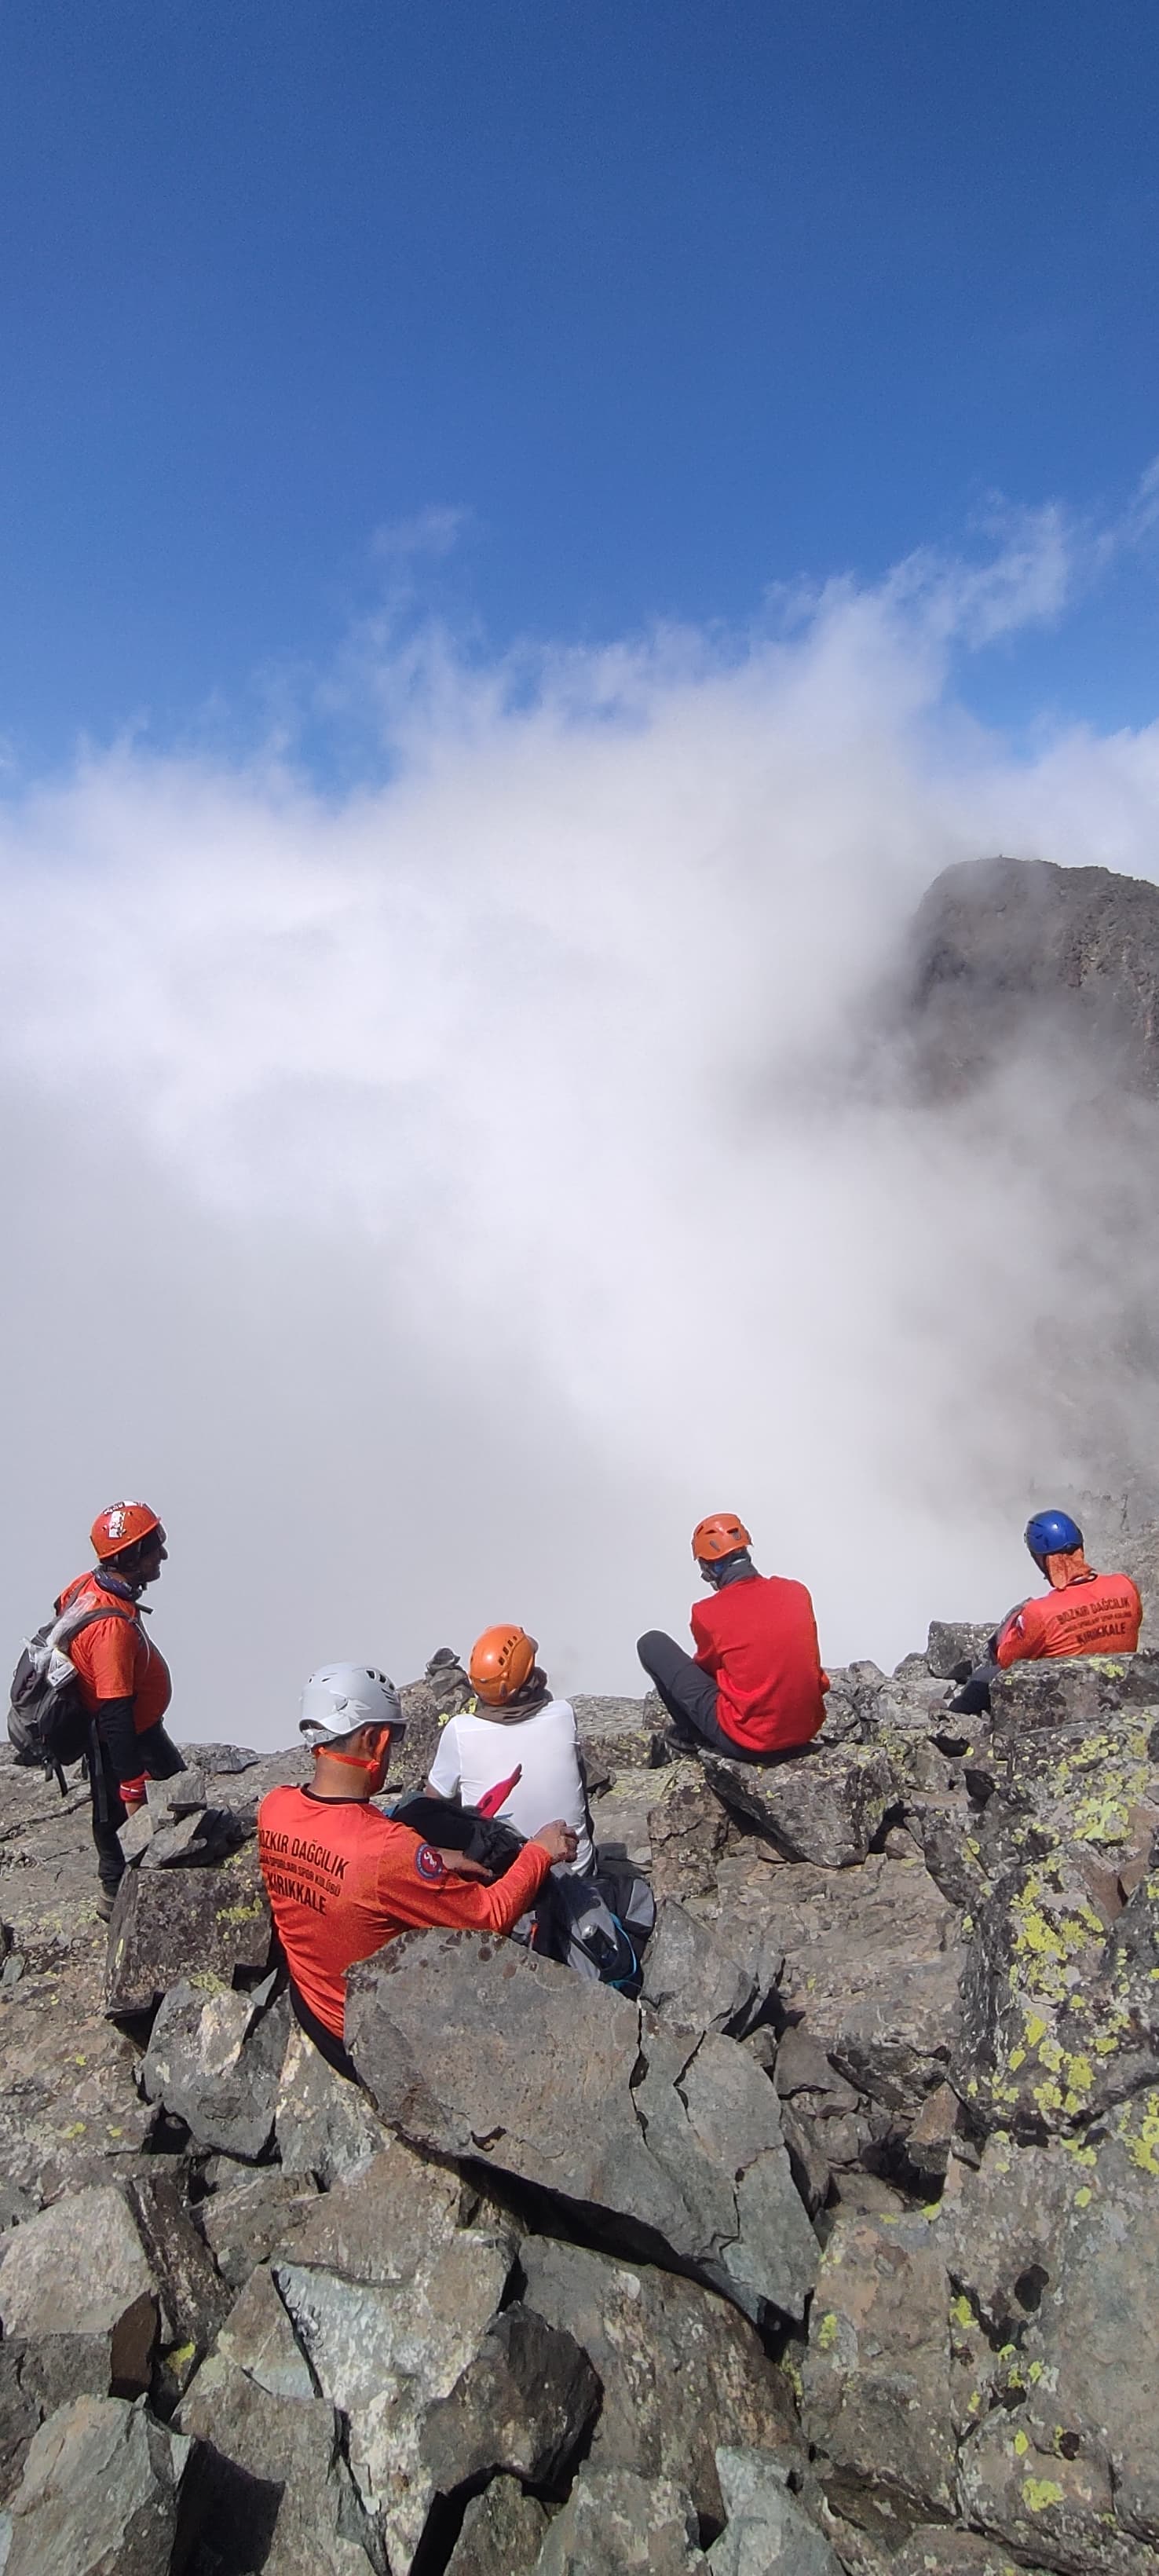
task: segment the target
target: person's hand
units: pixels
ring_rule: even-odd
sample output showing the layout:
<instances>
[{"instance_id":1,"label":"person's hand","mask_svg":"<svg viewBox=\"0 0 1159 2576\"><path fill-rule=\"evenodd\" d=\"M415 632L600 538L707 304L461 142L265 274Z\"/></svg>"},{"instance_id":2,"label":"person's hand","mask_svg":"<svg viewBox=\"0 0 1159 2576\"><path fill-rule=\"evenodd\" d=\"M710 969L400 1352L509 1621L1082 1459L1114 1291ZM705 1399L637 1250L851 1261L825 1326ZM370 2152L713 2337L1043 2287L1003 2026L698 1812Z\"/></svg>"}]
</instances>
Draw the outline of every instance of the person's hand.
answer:
<instances>
[{"instance_id":1,"label":"person's hand","mask_svg":"<svg viewBox=\"0 0 1159 2576\"><path fill-rule=\"evenodd\" d=\"M132 1780L124 1781L119 1784L119 1795L129 1813L134 1813L146 1803L146 1775L140 1775Z\"/></svg>"},{"instance_id":2,"label":"person's hand","mask_svg":"<svg viewBox=\"0 0 1159 2576\"><path fill-rule=\"evenodd\" d=\"M561 1820L556 1820L542 1827L532 1839L547 1851L553 1864L569 1863L575 1860L577 1852L577 1836L575 1830Z\"/></svg>"}]
</instances>

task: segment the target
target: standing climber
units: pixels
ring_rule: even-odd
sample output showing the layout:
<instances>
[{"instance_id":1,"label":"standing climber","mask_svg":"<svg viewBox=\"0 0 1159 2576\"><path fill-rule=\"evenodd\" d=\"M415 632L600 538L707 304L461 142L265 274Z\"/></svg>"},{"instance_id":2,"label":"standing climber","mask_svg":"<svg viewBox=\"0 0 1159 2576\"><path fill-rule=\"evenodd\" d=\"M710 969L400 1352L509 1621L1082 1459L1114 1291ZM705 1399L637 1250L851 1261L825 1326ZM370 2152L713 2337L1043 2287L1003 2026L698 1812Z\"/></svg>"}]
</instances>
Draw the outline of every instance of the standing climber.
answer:
<instances>
[{"instance_id":1,"label":"standing climber","mask_svg":"<svg viewBox=\"0 0 1159 2576\"><path fill-rule=\"evenodd\" d=\"M828 1678L821 1669L813 1604L808 1590L797 1581L760 1575L752 1563L750 1534L734 1513L714 1513L701 1521L692 1535L692 1551L702 1578L711 1587L712 1599L694 1604L690 1620L697 1653L691 1658L663 1632L649 1632L638 1641L638 1656L670 1714L679 1740L706 1745L731 1757L761 1762L806 1745L822 1727Z\"/></svg>"},{"instance_id":2,"label":"standing climber","mask_svg":"<svg viewBox=\"0 0 1159 2576\"><path fill-rule=\"evenodd\" d=\"M549 1816L561 1816L576 1835L575 1873L588 1874L594 1865L591 1821L582 1771L574 1713L568 1701L555 1698L537 1659L538 1643L516 1624L501 1624L484 1631L471 1650L467 1671L474 1696L468 1708L451 1716L442 1729L427 1785L429 1795L473 1806L502 1784L507 1792L494 1812L526 1837L534 1834Z\"/></svg>"},{"instance_id":3,"label":"standing climber","mask_svg":"<svg viewBox=\"0 0 1159 2576\"><path fill-rule=\"evenodd\" d=\"M1051 1510L1032 1516L1024 1533L1027 1549L1051 1588L1043 1595L1029 1598L1010 1613L990 1640L986 1657L969 1675L952 1708L968 1715L989 1708L989 1688L997 1673L1022 1659L1044 1659L1132 1653L1137 1649L1142 1616L1141 1598L1133 1579L1124 1573L1098 1574L1086 1561L1082 1529L1067 1513Z\"/></svg>"},{"instance_id":4,"label":"standing climber","mask_svg":"<svg viewBox=\"0 0 1159 2576\"><path fill-rule=\"evenodd\" d=\"M56 1603L57 1616L76 1609L89 1614L68 1645L82 1701L94 1722L89 1764L93 1833L101 1892L97 1911L107 1920L126 1863L117 1837L128 1816L146 1801L146 1777L167 1778L186 1767L161 1722L171 1701L171 1678L166 1661L144 1632L140 1594L157 1579L167 1556L166 1535L156 1511L141 1502L120 1502L100 1513L90 1532L97 1565L64 1589Z\"/></svg>"},{"instance_id":5,"label":"standing climber","mask_svg":"<svg viewBox=\"0 0 1159 2576\"><path fill-rule=\"evenodd\" d=\"M257 1819L259 1862L289 1972L291 2001L298 2022L331 2065L350 2078L355 2072L344 2041L345 1972L407 1929L435 1926L506 1934L534 1902L553 1864L575 1860L576 1835L562 1820L542 1824L496 1883L461 1851L436 1847L371 1804L386 1784L391 1748L406 1726L393 1682L374 1668L335 1663L318 1669L303 1691L301 1729L316 1757L311 1786L275 1788L261 1801Z\"/></svg>"}]
</instances>

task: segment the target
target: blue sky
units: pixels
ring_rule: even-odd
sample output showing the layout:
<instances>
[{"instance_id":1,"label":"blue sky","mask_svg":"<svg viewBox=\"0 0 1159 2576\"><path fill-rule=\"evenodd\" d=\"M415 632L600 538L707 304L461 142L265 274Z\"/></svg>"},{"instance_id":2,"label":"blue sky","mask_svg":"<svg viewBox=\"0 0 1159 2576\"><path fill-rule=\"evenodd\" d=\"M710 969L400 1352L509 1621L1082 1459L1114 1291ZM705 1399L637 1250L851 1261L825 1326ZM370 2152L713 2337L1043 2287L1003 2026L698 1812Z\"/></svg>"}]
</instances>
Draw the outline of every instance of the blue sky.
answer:
<instances>
[{"instance_id":1,"label":"blue sky","mask_svg":"<svg viewBox=\"0 0 1159 2576\"><path fill-rule=\"evenodd\" d=\"M737 628L762 615L770 586L850 571L870 581L917 545L960 547L995 508L1057 501L1085 525L1118 523L1159 444L1159 169L1155 152L1159 19L1152 1L935 7L927 0L486 0L422 0L100 0L6 0L0 20L0 214L4 350L0 437L0 732L24 775L130 723L165 743L215 710L259 726L271 673L324 669L397 578L400 558L380 534L434 510L457 514L452 548L414 559L420 595L496 651L521 636L600 642L669 618ZM1147 535L1118 553L1063 621L984 655L967 682L972 704L1016 730L1044 709L1110 726L1152 716L1158 628L1154 553Z\"/></svg>"}]
</instances>

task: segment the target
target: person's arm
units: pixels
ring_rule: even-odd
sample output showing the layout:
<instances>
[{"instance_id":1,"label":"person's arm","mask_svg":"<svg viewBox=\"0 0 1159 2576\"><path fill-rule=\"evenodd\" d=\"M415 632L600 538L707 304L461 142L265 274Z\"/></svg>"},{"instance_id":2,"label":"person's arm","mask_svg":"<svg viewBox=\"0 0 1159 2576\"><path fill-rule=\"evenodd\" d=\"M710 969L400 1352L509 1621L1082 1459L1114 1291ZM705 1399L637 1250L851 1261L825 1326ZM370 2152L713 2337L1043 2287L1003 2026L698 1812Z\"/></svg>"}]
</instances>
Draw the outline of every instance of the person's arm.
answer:
<instances>
[{"instance_id":1,"label":"person's arm","mask_svg":"<svg viewBox=\"0 0 1159 2576\"><path fill-rule=\"evenodd\" d=\"M716 1650L704 1616L704 1605L698 1602L693 1605L690 1616L690 1625L695 1647L694 1662L714 1678L720 1667L720 1657Z\"/></svg>"},{"instance_id":2,"label":"person's arm","mask_svg":"<svg viewBox=\"0 0 1159 2576\"><path fill-rule=\"evenodd\" d=\"M544 1827L544 1839L527 1843L503 1877L490 1884L474 1884L447 1870L440 1855L402 1826L392 1836L379 1868L378 1895L386 1939L401 1928L449 1927L507 1933L534 1902L555 1860L566 1856L560 1828ZM566 1836L574 1858L574 1835Z\"/></svg>"},{"instance_id":3,"label":"person's arm","mask_svg":"<svg viewBox=\"0 0 1159 2576\"><path fill-rule=\"evenodd\" d=\"M457 1799L461 1782L461 1762L455 1721L452 1717L441 1730L439 1742L426 1785L426 1793L445 1801Z\"/></svg>"},{"instance_id":4,"label":"person's arm","mask_svg":"<svg viewBox=\"0 0 1159 2576\"><path fill-rule=\"evenodd\" d=\"M1006 1619L997 1635L993 1658L1002 1670L1019 1660L1040 1658L1044 1650L1043 1626L1038 1605L1034 1600L1027 1600Z\"/></svg>"}]
</instances>

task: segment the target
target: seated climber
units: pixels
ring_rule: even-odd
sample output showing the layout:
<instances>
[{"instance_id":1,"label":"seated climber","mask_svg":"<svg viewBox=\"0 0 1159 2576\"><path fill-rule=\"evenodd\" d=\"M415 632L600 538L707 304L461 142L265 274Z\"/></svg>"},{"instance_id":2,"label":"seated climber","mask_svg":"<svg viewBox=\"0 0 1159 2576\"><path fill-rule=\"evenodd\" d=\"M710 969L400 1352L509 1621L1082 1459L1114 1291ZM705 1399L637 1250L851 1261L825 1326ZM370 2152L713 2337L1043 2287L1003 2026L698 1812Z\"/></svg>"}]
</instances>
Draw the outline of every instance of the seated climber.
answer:
<instances>
[{"instance_id":1,"label":"seated climber","mask_svg":"<svg viewBox=\"0 0 1159 2576\"><path fill-rule=\"evenodd\" d=\"M311 1786L275 1788L260 1802L257 1820L259 1858L275 1925L288 1966L292 2007L299 2024L332 2066L348 2077L356 2073L344 2045L345 1976L354 1962L369 1957L406 1929L439 1926L505 1934L533 1903L553 1864L575 1859L576 1835L563 1821L544 1822L495 1884L461 1852L436 1848L371 1804L385 1786L392 1742L405 1728L397 1691L384 1674L370 1668L335 1663L318 1669L303 1691L301 1729L316 1757Z\"/></svg>"},{"instance_id":2,"label":"seated climber","mask_svg":"<svg viewBox=\"0 0 1159 2576\"><path fill-rule=\"evenodd\" d=\"M752 1562L750 1534L734 1513L716 1513L702 1520L693 1533L692 1551L703 1580L711 1586L713 1598L693 1605L690 1621L697 1653L691 1658L663 1632L649 1632L638 1640L638 1655L671 1717L676 1740L761 1763L808 1744L822 1726L828 1677L821 1669L812 1597L800 1582L759 1575Z\"/></svg>"},{"instance_id":3,"label":"seated climber","mask_svg":"<svg viewBox=\"0 0 1159 2576\"><path fill-rule=\"evenodd\" d=\"M1030 1598L1011 1611L990 1640L986 1657L969 1675L952 1708L970 1715L989 1708L989 1688L997 1673L1024 1659L1044 1659L1133 1653L1137 1648L1142 1616L1141 1598L1133 1579L1124 1573L1098 1574L1085 1559L1083 1532L1068 1514L1052 1510L1035 1515L1026 1526L1025 1545L1050 1586L1046 1594Z\"/></svg>"},{"instance_id":4,"label":"seated climber","mask_svg":"<svg viewBox=\"0 0 1159 2576\"><path fill-rule=\"evenodd\" d=\"M120 1502L100 1512L90 1531L96 1566L66 1586L56 1603L83 1705L94 1722L88 1769L100 1893L97 1912L107 1920L126 1865L118 1837L129 1815L145 1803L147 1777L168 1778L185 1770L184 1760L161 1724L173 1693L168 1663L145 1633L140 1594L157 1579L167 1557L166 1534L157 1513L145 1503Z\"/></svg>"},{"instance_id":5,"label":"seated climber","mask_svg":"<svg viewBox=\"0 0 1159 2576\"><path fill-rule=\"evenodd\" d=\"M513 1623L486 1629L471 1649L467 1671L474 1695L468 1706L445 1722L427 1784L429 1795L475 1807L502 1784L506 1794L492 1811L526 1837L536 1834L547 1816L560 1815L575 1834L574 1872L586 1875L594 1866L592 1831L573 1711L568 1701L556 1698L537 1660L537 1641Z\"/></svg>"}]
</instances>

